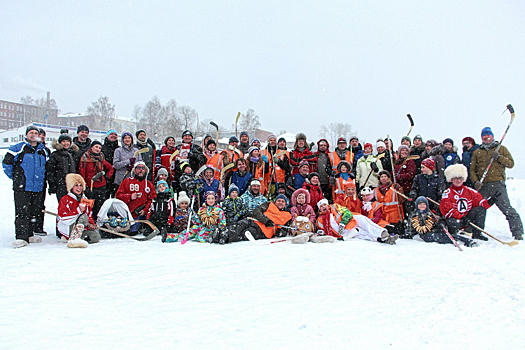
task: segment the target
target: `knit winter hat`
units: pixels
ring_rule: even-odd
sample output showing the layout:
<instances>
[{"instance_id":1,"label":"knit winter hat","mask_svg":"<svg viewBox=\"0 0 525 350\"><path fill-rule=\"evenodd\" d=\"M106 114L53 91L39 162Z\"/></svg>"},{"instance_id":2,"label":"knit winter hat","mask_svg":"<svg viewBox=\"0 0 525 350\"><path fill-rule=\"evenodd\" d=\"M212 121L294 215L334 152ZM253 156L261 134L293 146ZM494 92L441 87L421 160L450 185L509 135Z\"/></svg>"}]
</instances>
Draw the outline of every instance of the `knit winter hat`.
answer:
<instances>
[{"instance_id":1,"label":"knit winter hat","mask_svg":"<svg viewBox=\"0 0 525 350\"><path fill-rule=\"evenodd\" d=\"M358 140L359 141L358 137L356 136L352 136L349 141L350 141L350 142L354 140Z\"/></svg>"},{"instance_id":2,"label":"knit winter hat","mask_svg":"<svg viewBox=\"0 0 525 350\"><path fill-rule=\"evenodd\" d=\"M121 136L121 140L123 144L123 140L125 136L130 136L131 138L131 142L133 145L133 135L129 132L125 131L127 132L123 132Z\"/></svg>"},{"instance_id":3,"label":"knit winter hat","mask_svg":"<svg viewBox=\"0 0 525 350\"><path fill-rule=\"evenodd\" d=\"M313 172L308 175L308 180L311 181L314 176L318 177L319 179L319 174L317 172Z\"/></svg>"},{"instance_id":4,"label":"knit winter hat","mask_svg":"<svg viewBox=\"0 0 525 350\"><path fill-rule=\"evenodd\" d=\"M27 127L26 130L26 136L30 131L34 130L37 131L38 134L39 129L36 127L32 125L31 125Z\"/></svg>"},{"instance_id":5,"label":"knit winter hat","mask_svg":"<svg viewBox=\"0 0 525 350\"><path fill-rule=\"evenodd\" d=\"M251 146L252 145L256 142L259 142L260 144L260 140L257 138L253 138L251 142Z\"/></svg>"},{"instance_id":6,"label":"knit winter hat","mask_svg":"<svg viewBox=\"0 0 525 350\"><path fill-rule=\"evenodd\" d=\"M373 145L370 143L365 143L363 148L366 149L368 147L373 148Z\"/></svg>"},{"instance_id":7,"label":"knit winter hat","mask_svg":"<svg viewBox=\"0 0 525 350\"><path fill-rule=\"evenodd\" d=\"M216 141L212 139L209 139L206 144L206 148L207 147L211 144L212 144L216 145Z\"/></svg>"},{"instance_id":8,"label":"knit winter hat","mask_svg":"<svg viewBox=\"0 0 525 350\"><path fill-rule=\"evenodd\" d=\"M107 138L110 134L115 133L118 137L118 133L115 129L111 129L109 130L108 130L105 136Z\"/></svg>"},{"instance_id":9,"label":"knit winter hat","mask_svg":"<svg viewBox=\"0 0 525 350\"><path fill-rule=\"evenodd\" d=\"M241 132L239 137L245 136L249 136L247 131L243 131Z\"/></svg>"},{"instance_id":10,"label":"knit winter hat","mask_svg":"<svg viewBox=\"0 0 525 350\"><path fill-rule=\"evenodd\" d=\"M257 150L261 151L260 150L259 148L255 146L250 146L252 147L249 147L247 154L250 155L251 155L251 153L256 150Z\"/></svg>"},{"instance_id":11,"label":"knit winter hat","mask_svg":"<svg viewBox=\"0 0 525 350\"><path fill-rule=\"evenodd\" d=\"M164 167L160 167L157 171L157 178L159 175L163 175L168 176L168 172L166 168Z\"/></svg>"},{"instance_id":12,"label":"knit winter hat","mask_svg":"<svg viewBox=\"0 0 525 350\"><path fill-rule=\"evenodd\" d=\"M363 188L362 187L360 194L362 195L366 195L373 194L373 192L372 188L371 188L367 186Z\"/></svg>"},{"instance_id":13,"label":"knit winter hat","mask_svg":"<svg viewBox=\"0 0 525 350\"><path fill-rule=\"evenodd\" d=\"M352 180L348 180L350 181L345 181L343 182L343 186L344 190L347 190L349 188L356 188L356 185L354 181Z\"/></svg>"},{"instance_id":14,"label":"knit winter hat","mask_svg":"<svg viewBox=\"0 0 525 350\"><path fill-rule=\"evenodd\" d=\"M421 165L426 167L431 170L434 171L435 167L435 162L434 160L430 158L425 158L421 163Z\"/></svg>"},{"instance_id":15,"label":"knit winter hat","mask_svg":"<svg viewBox=\"0 0 525 350\"><path fill-rule=\"evenodd\" d=\"M483 128L481 133L481 137L488 135L492 135L490 136L494 137L494 135L490 127L487 127Z\"/></svg>"},{"instance_id":16,"label":"knit winter hat","mask_svg":"<svg viewBox=\"0 0 525 350\"><path fill-rule=\"evenodd\" d=\"M376 144L376 149L380 147L386 148L386 144L382 141L378 141Z\"/></svg>"},{"instance_id":17,"label":"knit winter hat","mask_svg":"<svg viewBox=\"0 0 525 350\"><path fill-rule=\"evenodd\" d=\"M167 136L164 141L164 143L167 147L167 143L169 139L173 139L174 143L175 142L175 138L172 136Z\"/></svg>"},{"instance_id":18,"label":"knit winter hat","mask_svg":"<svg viewBox=\"0 0 525 350\"><path fill-rule=\"evenodd\" d=\"M190 204L190 199L187 195L185 191L180 191L178 195L177 204L179 205L184 202Z\"/></svg>"},{"instance_id":19,"label":"knit winter hat","mask_svg":"<svg viewBox=\"0 0 525 350\"><path fill-rule=\"evenodd\" d=\"M91 142L90 147L91 148L96 145L100 145L102 148L102 143L100 141L96 140L95 140Z\"/></svg>"},{"instance_id":20,"label":"knit winter hat","mask_svg":"<svg viewBox=\"0 0 525 350\"><path fill-rule=\"evenodd\" d=\"M475 144L475 140L471 137L468 136L468 137L463 138L462 143L465 142L469 142L473 145Z\"/></svg>"},{"instance_id":21,"label":"knit winter hat","mask_svg":"<svg viewBox=\"0 0 525 350\"><path fill-rule=\"evenodd\" d=\"M39 128L38 131L39 134L43 134L45 136L46 135L46 131L42 128Z\"/></svg>"},{"instance_id":22,"label":"knit winter hat","mask_svg":"<svg viewBox=\"0 0 525 350\"><path fill-rule=\"evenodd\" d=\"M282 137L280 137L277 142L277 143L281 143L279 142L284 141L286 144L286 139Z\"/></svg>"},{"instance_id":23,"label":"knit winter hat","mask_svg":"<svg viewBox=\"0 0 525 350\"><path fill-rule=\"evenodd\" d=\"M138 135L143 132L143 133L147 133L146 132L144 129L141 129L137 130L135 134L138 139Z\"/></svg>"},{"instance_id":24,"label":"knit winter hat","mask_svg":"<svg viewBox=\"0 0 525 350\"><path fill-rule=\"evenodd\" d=\"M267 141L268 142L271 140L269 139L275 138L276 139L277 138L274 134L270 134L269 136L268 134Z\"/></svg>"},{"instance_id":25,"label":"knit winter hat","mask_svg":"<svg viewBox=\"0 0 525 350\"><path fill-rule=\"evenodd\" d=\"M421 135L419 134L418 134L412 139L414 140L418 139L422 141L423 140Z\"/></svg>"},{"instance_id":26,"label":"knit winter hat","mask_svg":"<svg viewBox=\"0 0 525 350\"><path fill-rule=\"evenodd\" d=\"M427 198L423 196L419 196L416 200L415 202L415 206L417 211L423 213L425 213L429 211L429 204ZM426 209L422 211L421 212L418 208L418 205L421 203L425 203L426 205Z\"/></svg>"},{"instance_id":27,"label":"knit winter hat","mask_svg":"<svg viewBox=\"0 0 525 350\"><path fill-rule=\"evenodd\" d=\"M409 136L403 136L401 140L402 143L404 140L408 140L411 144L412 142L412 141Z\"/></svg>"},{"instance_id":28,"label":"knit winter hat","mask_svg":"<svg viewBox=\"0 0 525 350\"><path fill-rule=\"evenodd\" d=\"M388 171L384 170L381 170L378 174L378 175L380 178L383 174L388 176L389 179L391 179L391 175Z\"/></svg>"},{"instance_id":29,"label":"knit winter hat","mask_svg":"<svg viewBox=\"0 0 525 350\"><path fill-rule=\"evenodd\" d=\"M347 143L345 138L344 137L340 137L339 139L338 137L337 144L342 143Z\"/></svg>"},{"instance_id":30,"label":"knit winter hat","mask_svg":"<svg viewBox=\"0 0 525 350\"><path fill-rule=\"evenodd\" d=\"M451 138L447 138L443 140L443 144L448 143L452 143L450 144L454 145L454 143L452 139Z\"/></svg>"},{"instance_id":31,"label":"knit winter hat","mask_svg":"<svg viewBox=\"0 0 525 350\"><path fill-rule=\"evenodd\" d=\"M183 162L180 164L180 168L183 173L185 169L185 168L190 166L188 162Z\"/></svg>"},{"instance_id":32,"label":"knit winter hat","mask_svg":"<svg viewBox=\"0 0 525 350\"><path fill-rule=\"evenodd\" d=\"M230 137L228 142L230 143L235 142L239 142L238 138L236 136L232 136Z\"/></svg>"},{"instance_id":33,"label":"knit winter hat","mask_svg":"<svg viewBox=\"0 0 525 350\"><path fill-rule=\"evenodd\" d=\"M190 135L193 139L193 135L191 131L189 130L184 130L181 136L182 139L185 135Z\"/></svg>"},{"instance_id":34,"label":"knit winter hat","mask_svg":"<svg viewBox=\"0 0 525 350\"><path fill-rule=\"evenodd\" d=\"M158 193L159 191L159 186L160 184L164 184L166 188L165 189L162 193L166 193L169 192L169 187L166 181L162 180L160 180L159 182L158 180L156 187Z\"/></svg>"},{"instance_id":35,"label":"knit winter hat","mask_svg":"<svg viewBox=\"0 0 525 350\"><path fill-rule=\"evenodd\" d=\"M405 150L410 151L409 147L406 145L400 145L397 150L397 151L399 154L402 149L407 149Z\"/></svg>"},{"instance_id":36,"label":"knit winter hat","mask_svg":"<svg viewBox=\"0 0 525 350\"><path fill-rule=\"evenodd\" d=\"M77 130L77 134L81 131L87 131L89 134L89 128L85 125L81 125L79 126L78 126Z\"/></svg>"},{"instance_id":37,"label":"knit winter hat","mask_svg":"<svg viewBox=\"0 0 525 350\"><path fill-rule=\"evenodd\" d=\"M279 194L275 199L275 201L273 202L275 202L279 199L281 199L285 201L285 202L287 201L287 197L283 194Z\"/></svg>"},{"instance_id":38,"label":"knit winter hat","mask_svg":"<svg viewBox=\"0 0 525 350\"><path fill-rule=\"evenodd\" d=\"M239 193L239 189L236 185L232 183L229 187L228 191L228 195L232 195L230 194L235 191L235 192Z\"/></svg>"},{"instance_id":39,"label":"knit winter hat","mask_svg":"<svg viewBox=\"0 0 525 350\"><path fill-rule=\"evenodd\" d=\"M329 204L328 200L325 198L321 199L317 204L318 208L320 208L322 204Z\"/></svg>"},{"instance_id":40,"label":"knit winter hat","mask_svg":"<svg viewBox=\"0 0 525 350\"><path fill-rule=\"evenodd\" d=\"M61 143L61 142L66 140L70 142L72 142L72 138L67 134L61 134L58 139L58 142Z\"/></svg>"},{"instance_id":41,"label":"knit winter hat","mask_svg":"<svg viewBox=\"0 0 525 350\"><path fill-rule=\"evenodd\" d=\"M309 165L308 161L305 160L301 160L298 167L299 169L304 166L305 166L305 165L309 167Z\"/></svg>"},{"instance_id":42,"label":"knit winter hat","mask_svg":"<svg viewBox=\"0 0 525 350\"><path fill-rule=\"evenodd\" d=\"M205 199L203 200L206 200L208 196L212 195L216 198L214 199L217 199L217 193L213 191L206 191L204 194L203 198Z\"/></svg>"}]
</instances>

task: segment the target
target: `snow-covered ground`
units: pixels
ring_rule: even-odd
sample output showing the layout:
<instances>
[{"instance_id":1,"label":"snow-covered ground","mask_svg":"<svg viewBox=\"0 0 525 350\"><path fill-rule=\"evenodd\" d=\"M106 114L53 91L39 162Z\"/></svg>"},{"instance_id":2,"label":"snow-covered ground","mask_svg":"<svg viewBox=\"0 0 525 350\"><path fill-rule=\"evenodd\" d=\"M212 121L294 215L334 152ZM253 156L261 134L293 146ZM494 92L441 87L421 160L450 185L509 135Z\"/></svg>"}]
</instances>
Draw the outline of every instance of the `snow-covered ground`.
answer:
<instances>
[{"instance_id":1,"label":"snow-covered ground","mask_svg":"<svg viewBox=\"0 0 525 350\"><path fill-rule=\"evenodd\" d=\"M256 247L247 242L221 246L190 242L186 245L161 243L159 238L144 242L121 239L105 240L86 249L69 249L54 236L54 219L46 216L46 229L50 234L40 243L16 250L11 247L14 236L12 191L10 181L1 174L0 190L4 198L0 216L0 349L194 349L251 348L422 349L516 349L525 347L525 242L513 248L490 241L477 248L466 248L461 253L452 245L426 244L419 240L402 240L394 246L362 241L296 245L285 243ZM491 208L487 220L487 230L503 240L511 240L506 220L497 208ZM507 182L512 203L524 218L525 179ZM54 195L45 202L49 210L57 210Z\"/></svg>"}]
</instances>

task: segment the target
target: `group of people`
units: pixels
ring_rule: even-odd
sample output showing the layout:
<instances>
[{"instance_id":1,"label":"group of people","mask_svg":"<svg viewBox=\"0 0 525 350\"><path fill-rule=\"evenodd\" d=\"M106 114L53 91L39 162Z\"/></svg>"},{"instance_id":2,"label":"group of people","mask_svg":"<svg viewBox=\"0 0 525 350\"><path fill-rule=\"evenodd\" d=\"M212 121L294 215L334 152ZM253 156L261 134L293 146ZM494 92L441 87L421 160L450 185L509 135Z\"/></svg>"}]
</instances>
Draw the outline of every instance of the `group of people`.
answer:
<instances>
[{"instance_id":1,"label":"group of people","mask_svg":"<svg viewBox=\"0 0 525 350\"><path fill-rule=\"evenodd\" d=\"M303 133L297 134L294 146L288 150L285 139L270 134L263 149L259 138L250 139L248 132L230 138L225 150L218 149L217 142L208 134L199 146L189 130L183 131L179 145L173 136L167 137L159 149L141 129L134 134L123 132L119 138L116 130L108 130L103 143L89 138L89 128L81 124L74 139L65 131L52 143L53 153L45 144L45 131L32 126L27 127L25 140L10 147L3 161L4 173L13 180L15 211L15 248L42 241L39 235L44 235L43 214L46 192L56 195L58 202L56 235L67 242L80 223L81 239L89 243L98 242L107 230L101 234L97 226L97 217L105 201L114 198L125 203L132 217L107 218L114 226L130 220L125 232L129 235L148 235L152 232L149 226L141 224L141 220L148 220L160 230L163 242L194 241L225 244L247 239L246 232L258 240L295 234L319 242L357 238L391 244L399 238L411 238L418 234L426 242L451 243L455 240L467 246L477 246L476 240L487 240L483 234L486 212L495 203L507 218L512 235L519 240L523 239L523 228L520 216L510 204L505 184L505 169L514 167L514 162L509 151L495 140L491 129L487 127L481 131L482 143L478 145L472 137L462 139L462 155L449 137L441 143L431 139L424 142L420 135L402 137L400 146L395 150L391 139L377 139L375 147L370 143L361 144L356 136L348 141L340 136L333 151L325 138L310 144ZM311 231L292 230L302 222L308 222Z\"/></svg>"}]
</instances>

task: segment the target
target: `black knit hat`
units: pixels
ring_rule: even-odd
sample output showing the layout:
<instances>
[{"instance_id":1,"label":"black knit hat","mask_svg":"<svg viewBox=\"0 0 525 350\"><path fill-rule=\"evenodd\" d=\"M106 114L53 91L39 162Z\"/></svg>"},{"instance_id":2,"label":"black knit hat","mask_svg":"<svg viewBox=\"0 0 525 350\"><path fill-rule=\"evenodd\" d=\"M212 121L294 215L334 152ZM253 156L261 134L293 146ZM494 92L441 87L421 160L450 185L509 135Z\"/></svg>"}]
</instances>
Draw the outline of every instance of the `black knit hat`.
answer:
<instances>
[{"instance_id":1,"label":"black knit hat","mask_svg":"<svg viewBox=\"0 0 525 350\"><path fill-rule=\"evenodd\" d=\"M311 179L315 176L317 176L319 179L319 174L317 172L313 172L308 175L308 180L311 181Z\"/></svg>"},{"instance_id":2,"label":"black knit hat","mask_svg":"<svg viewBox=\"0 0 525 350\"><path fill-rule=\"evenodd\" d=\"M182 138L186 135L190 135L193 139L193 135L191 131L189 130L185 130L182 134L181 138L182 136Z\"/></svg>"},{"instance_id":3,"label":"black knit hat","mask_svg":"<svg viewBox=\"0 0 525 350\"><path fill-rule=\"evenodd\" d=\"M90 147L91 148L96 145L100 145L102 148L102 143L100 141L96 140L95 140L91 142Z\"/></svg>"},{"instance_id":4,"label":"black knit hat","mask_svg":"<svg viewBox=\"0 0 525 350\"><path fill-rule=\"evenodd\" d=\"M282 137L280 137L277 142L277 143L281 143L279 142L284 141L286 144L286 139Z\"/></svg>"},{"instance_id":5,"label":"black knit hat","mask_svg":"<svg viewBox=\"0 0 525 350\"><path fill-rule=\"evenodd\" d=\"M135 134L138 139L138 135L142 132L146 133L146 131L142 129L138 129L140 130L137 130Z\"/></svg>"},{"instance_id":6,"label":"black knit hat","mask_svg":"<svg viewBox=\"0 0 525 350\"><path fill-rule=\"evenodd\" d=\"M208 146L208 145L212 144L216 145L216 144L215 140L211 139L207 141L206 146L207 148Z\"/></svg>"},{"instance_id":7,"label":"black knit hat","mask_svg":"<svg viewBox=\"0 0 525 350\"><path fill-rule=\"evenodd\" d=\"M64 133L59 136L58 141L60 143L65 140L70 141L68 142L72 142L72 141L71 137L67 134Z\"/></svg>"},{"instance_id":8,"label":"black knit hat","mask_svg":"<svg viewBox=\"0 0 525 350\"><path fill-rule=\"evenodd\" d=\"M43 129L41 127L38 131L40 135L41 134L46 135L46 131Z\"/></svg>"},{"instance_id":9,"label":"black knit hat","mask_svg":"<svg viewBox=\"0 0 525 350\"><path fill-rule=\"evenodd\" d=\"M78 126L77 130L77 134L81 131L87 131L89 134L89 130L88 126L84 125L79 125L81 126Z\"/></svg>"},{"instance_id":10,"label":"black knit hat","mask_svg":"<svg viewBox=\"0 0 525 350\"><path fill-rule=\"evenodd\" d=\"M30 131L34 130L38 132L39 132L39 129L36 127L32 125L29 125L26 129L26 136Z\"/></svg>"},{"instance_id":11,"label":"black knit hat","mask_svg":"<svg viewBox=\"0 0 525 350\"><path fill-rule=\"evenodd\" d=\"M170 138L174 140L175 142L175 138L172 136L167 136L164 141L164 144L167 145L167 142Z\"/></svg>"},{"instance_id":12,"label":"black knit hat","mask_svg":"<svg viewBox=\"0 0 525 350\"><path fill-rule=\"evenodd\" d=\"M447 143L447 142L452 144L453 146L454 144L454 143L452 139L451 138L447 138L443 140L443 144Z\"/></svg>"}]
</instances>

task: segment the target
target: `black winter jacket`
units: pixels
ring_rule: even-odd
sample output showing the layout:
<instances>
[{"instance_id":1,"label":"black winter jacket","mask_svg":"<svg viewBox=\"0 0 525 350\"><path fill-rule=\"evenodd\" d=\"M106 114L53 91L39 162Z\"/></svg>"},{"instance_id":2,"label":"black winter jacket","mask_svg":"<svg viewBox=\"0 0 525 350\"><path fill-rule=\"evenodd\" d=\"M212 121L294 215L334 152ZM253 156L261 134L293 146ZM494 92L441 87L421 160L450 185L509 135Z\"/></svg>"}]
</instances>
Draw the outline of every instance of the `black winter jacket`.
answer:
<instances>
[{"instance_id":1,"label":"black winter jacket","mask_svg":"<svg viewBox=\"0 0 525 350\"><path fill-rule=\"evenodd\" d=\"M52 144L52 148L56 150L51 154L49 160L46 164L46 175L49 186L49 193L67 193L65 178L68 173L76 173L77 169L73 156L79 150L77 144L73 143L67 150L55 139Z\"/></svg>"}]
</instances>

